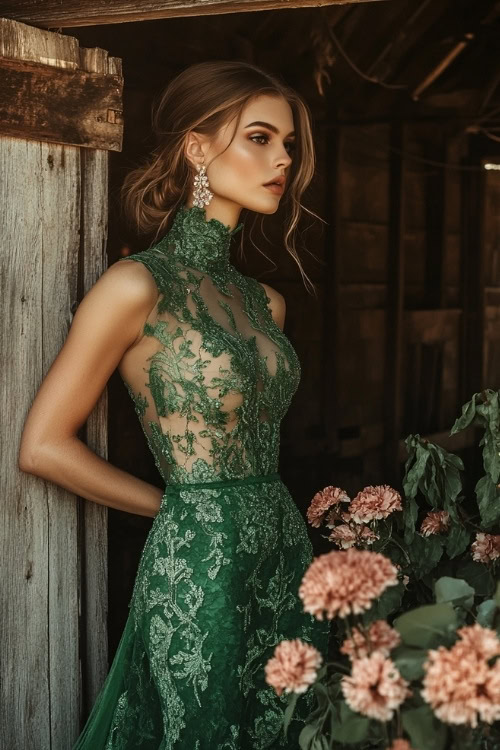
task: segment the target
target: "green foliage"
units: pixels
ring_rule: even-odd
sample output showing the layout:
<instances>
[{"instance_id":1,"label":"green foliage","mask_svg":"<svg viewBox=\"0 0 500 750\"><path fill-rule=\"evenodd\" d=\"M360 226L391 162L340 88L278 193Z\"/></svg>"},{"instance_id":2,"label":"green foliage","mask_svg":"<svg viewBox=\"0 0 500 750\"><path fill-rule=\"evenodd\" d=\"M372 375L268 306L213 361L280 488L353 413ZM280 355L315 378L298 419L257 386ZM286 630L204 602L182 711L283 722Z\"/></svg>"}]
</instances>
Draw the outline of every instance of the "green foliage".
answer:
<instances>
[{"instance_id":1,"label":"green foliage","mask_svg":"<svg viewBox=\"0 0 500 750\"><path fill-rule=\"evenodd\" d=\"M368 623L381 619L386 619L400 609L403 596L405 589L404 585L400 582L397 586L392 586L385 590L381 597L378 599L366 613L363 620Z\"/></svg>"},{"instance_id":2,"label":"green foliage","mask_svg":"<svg viewBox=\"0 0 500 750\"><path fill-rule=\"evenodd\" d=\"M478 596L484 596L488 597L492 595L495 589L495 583L492 574L484 564L467 559L460 562L457 568L456 577L461 578L466 581L473 588Z\"/></svg>"},{"instance_id":3,"label":"green foliage","mask_svg":"<svg viewBox=\"0 0 500 750\"><path fill-rule=\"evenodd\" d=\"M335 740L343 744L355 744L359 743L366 738L369 729L370 719L352 711L344 701L340 702L339 720L332 729L332 735Z\"/></svg>"},{"instance_id":4,"label":"green foliage","mask_svg":"<svg viewBox=\"0 0 500 750\"><path fill-rule=\"evenodd\" d=\"M446 545L445 549L447 556L451 559L453 559L460 555L466 550L470 543L471 539L471 534L466 527L454 522L446 537Z\"/></svg>"},{"instance_id":5,"label":"green foliage","mask_svg":"<svg viewBox=\"0 0 500 750\"><path fill-rule=\"evenodd\" d=\"M462 606L468 609L473 607L475 591L465 580L448 577L443 577L435 582L435 595L437 603L451 603L455 606Z\"/></svg>"},{"instance_id":6,"label":"green foliage","mask_svg":"<svg viewBox=\"0 0 500 750\"><path fill-rule=\"evenodd\" d=\"M408 453L408 457L405 467L405 477L403 481L403 487L407 501L404 512L405 542L410 542L414 534L417 514L415 506L415 500L418 493L433 510L446 510L454 521L458 521L456 506L462 487L460 472L464 468L461 459L437 445L423 440L418 434L409 436L405 443Z\"/></svg>"},{"instance_id":7,"label":"green foliage","mask_svg":"<svg viewBox=\"0 0 500 750\"><path fill-rule=\"evenodd\" d=\"M434 569L441 558L443 553L444 540L442 537L435 535L428 537L424 537L419 534L415 534L411 542L407 547L407 551L409 555L411 564L411 574L414 579L418 580Z\"/></svg>"},{"instance_id":8,"label":"green foliage","mask_svg":"<svg viewBox=\"0 0 500 750\"><path fill-rule=\"evenodd\" d=\"M473 425L482 428L483 436L479 444L483 449L483 463L485 474L477 483L475 491L483 528L489 528L500 520L500 493L498 487L500 475L500 392L487 389L480 393L476 393L468 403L463 406L461 415L456 421L451 431L452 435Z\"/></svg>"},{"instance_id":9,"label":"green foliage","mask_svg":"<svg viewBox=\"0 0 500 750\"><path fill-rule=\"evenodd\" d=\"M398 567L400 579L407 575L409 580L388 588L366 613L331 623L340 643L355 625L366 636L370 624L376 620L389 620L401 636L401 644L391 651L390 657L403 679L410 683L412 696L405 700L391 722L385 724L351 710L344 699L341 687L342 675L350 672L350 661L339 652L338 661L324 666L312 688L317 697L317 707L309 717L299 739L300 750L338 750L351 747L361 750L386 750L391 740L404 734L415 750L496 750L500 747L500 722L490 725L479 723L478 727L446 725L439 721L421 695L428 650L443 646L450 649L456 641L458 628L475 622L484 627L495 629L500 637L500 584L495 581L495 561L487 565L471 559L470 546L474 535L482 530L499 535L500 510L500 392L488 390L474 395L463 408L450 434L473 427L483 430L479 446L482 450L484 475L477 481L473 497L464 497L461 472L465 469L460 458L417 435L410 435L406 441L408 456L403 483L402 513L396 513L388 519L370 522L370 526L379 538L371 548L389 558ZM450 518L449 527L426 537L419 532L421 522L429 511L446 511ZM291 720L295 703L292 698L285 713L285 732Z\"/></svg>"},{"instance_id":10,"label":"green foliage","mask_svg":"<svg viewBox=\"0 0 500 750\"><path fill-rule=\"evenodd\" d=\"M427 657L427 650L420 648L415 648L405 645L401 645L394 650L391 654L392 659L396 665L403 678L409 681L420 679L423 675L423 665Z\"/></svg>"},{"instance_id":11,"label":"green foliage","mask_svg":"<svg viewBox=\"0 0 500 750\"><path fill-rule=\"evenodd\" d=\"M483 527L487 529L500 520L500 500L497 485L487 473L486 475L479 479L476 485L475 491Z\"/></svg>"},{"instance_id":12,"label":"green foliage","mask_svg":"<svg viewBox=\"0 0 500 750\"><path fill-rule=\"evenodd\" d=\"M404 729L408 733L412 747L416 750L444 750L446 746L447 736L448 733L446 728L434 715L429 706L424 705L417 708L408 709L403 711L401 716Z\"/></svg>"},{"instance_id":13,"label":"green foliage","mask_svg":"<svg viewBox=\"0 0 500 750\"><path fill-rule=\"evenodd\" d=\"M496 613L498 608L497 602L493 599L489 599L484 601L478 606L477 615L477 622L484 627L492 628L494 624L495 618Z\"/></svg>"},{"instance_id":14,"label":"green foliage","mask_svg":"<svg viewBox=\"0 0 500 750\"><path fill-rule=\"evenodd\" d=\"M431 605L426 605L405 613L396 619L393 624L400 634L404 645L428 649L433 647L443 638L453 632L457 625L457 617L451 602Z\"/></svg>"},{"instance_id":15,"label":"green foliage","mask_svg":"<svg viewBox=\"0 0 500 750\"><path fill-rule=\"evenodd\" d=\"M294 693L292 692L289 697L289 702L286 709L285 708L284 716L283 731L286 738L287 736L288 728L294 712L299 695L298 693Z\"/></svg>"}]
</instances>

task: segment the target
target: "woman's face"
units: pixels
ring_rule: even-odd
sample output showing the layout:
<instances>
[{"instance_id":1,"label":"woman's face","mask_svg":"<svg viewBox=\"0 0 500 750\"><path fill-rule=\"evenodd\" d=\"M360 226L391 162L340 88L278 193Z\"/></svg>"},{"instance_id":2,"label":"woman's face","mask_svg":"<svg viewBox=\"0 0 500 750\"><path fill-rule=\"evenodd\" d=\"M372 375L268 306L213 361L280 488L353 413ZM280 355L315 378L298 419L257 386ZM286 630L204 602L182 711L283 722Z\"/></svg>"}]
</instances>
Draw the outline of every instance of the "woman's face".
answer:
<instances>
[{"instance_id":1,"label":"woman's face","mask_svg":"<svg viewBox=\"0 0 500 750\"><path fill-rule=\"evenodd\" d=\"M210 189L214 196L210 205L210 213L221 213L226 215L242 208L265 214L275 214L285 188L285 180L291 163L294 144L294 124L292 110L287 101L280 96L261 95L248 103L243 110L235 133L235 121L223 127L213 140L205 142L203 149ZM268 185L278 179L278 184Z\"/></svg>"}]
</instances>

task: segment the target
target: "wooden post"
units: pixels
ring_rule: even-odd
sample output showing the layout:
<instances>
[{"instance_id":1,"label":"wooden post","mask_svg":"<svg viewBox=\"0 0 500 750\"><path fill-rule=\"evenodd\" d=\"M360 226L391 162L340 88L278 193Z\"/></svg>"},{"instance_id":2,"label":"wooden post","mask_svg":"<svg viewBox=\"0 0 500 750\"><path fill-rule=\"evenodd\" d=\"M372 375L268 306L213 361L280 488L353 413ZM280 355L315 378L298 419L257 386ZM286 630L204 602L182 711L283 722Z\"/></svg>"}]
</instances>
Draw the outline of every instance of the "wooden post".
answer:
<instances>
[{"instance_id":1,"label":"wooden post","mask_svg":"<svg viewBox=\"0 0 500 750\"><path fill-rule=\"evenodd\" d=\"M402 379L404 304L404 286L405 276L403 239L404 161L402 154L404 150L404 124L395 121L391 127L390 141L391 145L389 191L389 220L388 243L387 294L385 392L384 400L385 404L385 474L387 482L399 483L398 441L400 437L402 409Z\"/></svg>"},{"instance_id":2,"label":"wooden post","mask_svg":"<svg viewBox=\"0 0 500 750\"><path fill-rule=\"evenodd\" d=\"M431 167L431 174L427 177L425 193L426 227L425 235L426 241L425 292L427 309L440 309L443 305L444 290L443 285L443 273L445 230L445 213L446 201L445 190L446 186L445 173L446 167ZM431 149L427 156L437 162L446 163L446 146L442 143Z\"/></svg>"},{"instance_id":3,"label":"wooden post","mask_svg":"<svg viewBox=\"0 0 500 750\"><path fill-rule=\"evenodd\" d=\"M2 245L0 251L0 337L5 366L1 369L0 386L5 415L1 425L2 464L1 475L2 585L0 660L2 666L0 728L1 747L26 750L69 750L80 730L80 705L91 703L107 671L106 606L107 598L106 576L107 550L106 509L91 503L79 503L73 495L54 484L17 470L20 437L27 411L42 380L66 338L76 304L106 267L105 247L107 223L107 151L46 142L20 137L0 136L0 188ZM76 39L0 18L0 56L36 63L49 60L54 67L119 74L119 64L101 50L82 51ZM86 441L99 455L106 456L106 400L104 394L87 422ZM81 700L81 671L88 700Z\"/></svg>"},{"instance_id":4,"label":"wooden post","mask_svg":"<svg viewBox=\"0 0 500 750\"><path fill-rule=\"evenodd\" d=\"M338 398L339 338L339 299L340 273L338 237L340 218L338 188L340 163L342 144L342 129L339 124L335 129L329 128L325 131L326 143L326 162L327 166L325 184L326 188L325 215L328 223L325 233L325 261L327 282L323 308L324 323L323 366L323 430L326 440L326 455L330 456L339 450L339 436L338 432L339 420ZM337 117L335 112L331 112L329 122Z\"/></svg>"},{"instance_id":5,"label":"wooden post","mask_svg":"<svg viewBox=\"0 0 500 750\"><path fill-rule=\"evenodd\" d=\"M477 167L477 171L469 170L462 171L461 192L461 286L463 311L461 360L461 402L468 400L474 392L478 392L484 387L483 378L484 330L484 294L484 251L482 239L483 194L483 176L480 169L481 161L477 137L472 136L469 145L469 154L463 163L468 166Z\"/></svg>"}]
</instances>

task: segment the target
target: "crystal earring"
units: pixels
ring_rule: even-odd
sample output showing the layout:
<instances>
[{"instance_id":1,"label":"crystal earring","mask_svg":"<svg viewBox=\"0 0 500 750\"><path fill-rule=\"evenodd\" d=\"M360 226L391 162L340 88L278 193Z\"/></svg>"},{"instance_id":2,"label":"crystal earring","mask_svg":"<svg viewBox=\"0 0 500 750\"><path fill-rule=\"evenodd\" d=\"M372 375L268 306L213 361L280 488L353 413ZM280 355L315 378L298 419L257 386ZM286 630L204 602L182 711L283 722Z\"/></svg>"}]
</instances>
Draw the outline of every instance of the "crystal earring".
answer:
<instances>
[{"instance_id":1,"label":"crystal earring","mask_svg":"<svg viewBox=\"0 0 500 750\"><path fill-rule=\"evenodd\" d=\"M213 197L213 193L209 189L209 182L206 173L206 166L204 165L195 165L198 172L198 174L194 176L193 205L202 208L208 205Z\"/></svg>"}]
</instances>

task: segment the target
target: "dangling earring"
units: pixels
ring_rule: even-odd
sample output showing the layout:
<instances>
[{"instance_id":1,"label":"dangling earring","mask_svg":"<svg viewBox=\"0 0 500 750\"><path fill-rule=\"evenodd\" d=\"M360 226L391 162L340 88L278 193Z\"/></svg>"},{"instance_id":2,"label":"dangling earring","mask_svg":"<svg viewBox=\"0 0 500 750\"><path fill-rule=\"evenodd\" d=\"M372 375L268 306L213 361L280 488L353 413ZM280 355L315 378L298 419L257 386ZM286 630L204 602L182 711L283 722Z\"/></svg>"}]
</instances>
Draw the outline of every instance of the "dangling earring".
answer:
<instances>
[{"instance_id":1,"label":"dangling earring","mask_svg":"<svg viewBox=\"0 0 500 750\"><path fill-rule=\"evenodd\" d=\"M198 172L198 174L194 176L193 205L202 208L208 205L213 197L213 193L209 189L209 182L206 173L206 166L204 165L195 165Z\"/></svg>"}]
</instances>

